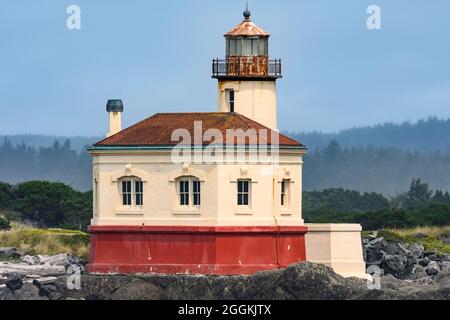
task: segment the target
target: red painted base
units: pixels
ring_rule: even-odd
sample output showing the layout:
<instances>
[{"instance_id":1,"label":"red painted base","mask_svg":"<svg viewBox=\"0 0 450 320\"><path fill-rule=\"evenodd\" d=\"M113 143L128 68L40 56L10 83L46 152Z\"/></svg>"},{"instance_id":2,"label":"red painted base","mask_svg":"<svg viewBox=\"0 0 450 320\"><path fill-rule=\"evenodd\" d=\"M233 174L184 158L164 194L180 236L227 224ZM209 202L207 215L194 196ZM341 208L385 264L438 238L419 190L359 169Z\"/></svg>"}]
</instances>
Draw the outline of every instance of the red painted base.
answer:
<instances>
[{"instance_id":1,"label":"red painted base","mask_svg":"<svg viewBox=\"0 0 450 320\"><path fill-rule=\"evenodd\" d=\"M92 226L88 229L91 234L90 253L90 262L87 267L87 272L106 273L151 273L172 274L176 273L191 274L210 274L225 275L252 274L258 271L283 268L293 263L306 260L305 241L306 227L156 227L144 226L140 227L120 226Z\"/></svg>"}]
</instances>

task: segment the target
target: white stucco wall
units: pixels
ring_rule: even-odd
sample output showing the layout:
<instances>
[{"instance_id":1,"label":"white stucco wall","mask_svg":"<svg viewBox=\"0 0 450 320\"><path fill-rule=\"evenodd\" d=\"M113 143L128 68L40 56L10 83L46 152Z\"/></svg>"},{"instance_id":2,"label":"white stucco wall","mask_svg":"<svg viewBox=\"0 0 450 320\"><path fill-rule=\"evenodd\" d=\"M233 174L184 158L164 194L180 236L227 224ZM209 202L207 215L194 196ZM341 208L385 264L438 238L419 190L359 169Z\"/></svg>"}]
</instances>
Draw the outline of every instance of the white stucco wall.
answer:
<instances>
[{"instance_id":1,"label":"white stucco wall","mask_svg":"<svg viewBox=\"0 0 450 320\"><path fill-rule=\"evenodd\" d=\"M230 112L228 103L227 90L233 89L235 92L235 112L243 115L274 130L278 129L277 126L277 112L276 89L276 81L218 81L218 112Z\"/></svg>"},{"instance_id":2,"label":"white stucco wall","mask_svg":"<svg viewBox=\"0 0 450 320\"><path fill-rule=\"evenodd\" d=\"M169 151L96 151L92 152L93 158L94 193L94 215L91 225L154 225L163 226L170 225L197 226L232 226L303 225L301 214L301 189L302 151L297 150L282 152L279 158L279 165L248 163L195 164L187 165L173 163ZM179 207L176 178L181 176L196 176L201 182L201 209ZM120 177L135 176L141 179L144 185L144 203L142 207L129 208L121 205L120 188ZM237 206L237 179L252 179L249 208L245 208ZM288 198L289 204L286 208L282 208L280 203L281 179L291 180Z\"/></svg>"}]
</instances>

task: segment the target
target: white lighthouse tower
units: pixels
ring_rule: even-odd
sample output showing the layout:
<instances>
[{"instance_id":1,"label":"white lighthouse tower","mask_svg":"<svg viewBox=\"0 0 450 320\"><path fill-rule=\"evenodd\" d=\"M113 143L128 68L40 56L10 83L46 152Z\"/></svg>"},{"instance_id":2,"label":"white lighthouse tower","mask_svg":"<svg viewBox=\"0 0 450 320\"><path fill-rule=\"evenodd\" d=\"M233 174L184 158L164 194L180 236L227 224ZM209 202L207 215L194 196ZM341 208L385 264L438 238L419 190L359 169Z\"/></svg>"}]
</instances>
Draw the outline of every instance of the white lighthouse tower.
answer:
<instances>
[{"instance_id":1,"label":"white lighthouse tower","mask_svg":"<svg viewBox=\"0 0 450 320\"><path fill-rule=\"evenodd\" d=\"M277 79L281 78L281 60L269 60L269 40L270 34L254 24L251 19L251 14L247 7L243 14L245 18L240 24L224 35L226 40L226 58L222 60L218 59L213 59L213 78L218 79L218 112L235 112L243 115L274 130L277 129L276 84Z\"/></svg>"}]
</instances>

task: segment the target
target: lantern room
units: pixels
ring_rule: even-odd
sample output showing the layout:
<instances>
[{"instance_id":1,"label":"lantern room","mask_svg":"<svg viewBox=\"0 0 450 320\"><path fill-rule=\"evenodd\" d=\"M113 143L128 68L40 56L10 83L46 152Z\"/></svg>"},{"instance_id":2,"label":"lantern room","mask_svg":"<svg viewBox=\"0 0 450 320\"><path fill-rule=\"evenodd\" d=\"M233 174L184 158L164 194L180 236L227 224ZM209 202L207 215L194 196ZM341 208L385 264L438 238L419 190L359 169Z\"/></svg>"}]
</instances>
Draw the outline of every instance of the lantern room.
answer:
<instances>
[{"instance_id":1,"label":"lantern room","mask_svg":"<svg viewBox=\"0 0 450 320\"><path fill-rule=\"evenodd\" d=\"M275 79L281 77L281 60L269 60L269 51L268 40L271 35L253 23L251 19L251 14L247 7L243 14L245 18L240 24L224 35L226 40L226 59L213 59L213 78L221 79L228 78L268 78Z\"/></svg>"}]
</instances>

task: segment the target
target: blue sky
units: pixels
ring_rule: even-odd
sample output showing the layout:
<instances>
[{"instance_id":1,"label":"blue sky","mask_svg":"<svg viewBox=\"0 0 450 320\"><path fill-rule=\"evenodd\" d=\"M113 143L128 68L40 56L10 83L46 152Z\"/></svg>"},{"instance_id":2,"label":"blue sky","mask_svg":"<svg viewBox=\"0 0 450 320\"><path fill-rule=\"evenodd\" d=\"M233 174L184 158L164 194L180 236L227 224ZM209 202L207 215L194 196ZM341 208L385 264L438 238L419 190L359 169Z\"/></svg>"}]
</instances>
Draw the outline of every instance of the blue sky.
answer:
<instances>
[{"instance_id":1,"label":"blue sky","mask_svg":"<svg viewBox=\"0 0 450 320\"><path fill-rule=\"evenodd\" d=\"M245 0L210 1L202 0L179 1L119 0L0 0L0 134L30 133L64 135L104 135L107 130L106 102L108 98L122 98L125 104L124 127L157 112L216 111L216 80L210 79L211 59L225 55L223 34L241 21ZM271 33L270 56L283 59L284 77L278 83L278 105L279 127L286 130L330 132L351 127L390 122L414 121L431 116L450 118L450 0L298 0L286 1L250 0L253 21ZM66 28L66 9L71 3L81 6L82 30L70 31ZM382 30L369 31L366 26L366 8L372 4L381 6Z\"/></svg>"}]
</instances>

